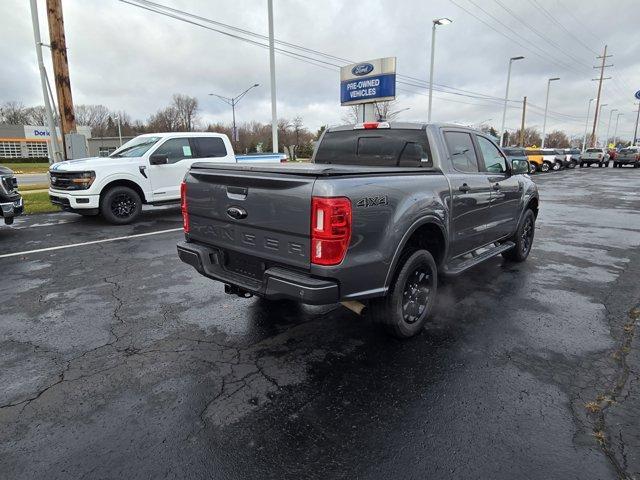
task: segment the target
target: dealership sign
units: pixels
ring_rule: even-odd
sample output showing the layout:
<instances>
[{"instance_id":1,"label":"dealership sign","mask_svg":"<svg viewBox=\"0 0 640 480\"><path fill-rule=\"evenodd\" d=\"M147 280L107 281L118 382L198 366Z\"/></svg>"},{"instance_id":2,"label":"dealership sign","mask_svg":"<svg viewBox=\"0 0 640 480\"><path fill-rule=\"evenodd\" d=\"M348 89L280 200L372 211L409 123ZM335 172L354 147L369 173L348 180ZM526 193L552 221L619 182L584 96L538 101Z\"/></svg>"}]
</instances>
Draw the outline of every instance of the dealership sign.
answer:
<instances>
[{"instance_id":1,"label":"dealership sign","mask_svg":"<svg viewBox=\"0 0 640 480\"><path fill-rule=\"evenodd\" d=\"M389 101L395 99L396 89L396 57L388 57L364 62L362 62L341 67L341 81L340 85L341 105L351 105L384 101Z\"/></svg>"}]
</instances>

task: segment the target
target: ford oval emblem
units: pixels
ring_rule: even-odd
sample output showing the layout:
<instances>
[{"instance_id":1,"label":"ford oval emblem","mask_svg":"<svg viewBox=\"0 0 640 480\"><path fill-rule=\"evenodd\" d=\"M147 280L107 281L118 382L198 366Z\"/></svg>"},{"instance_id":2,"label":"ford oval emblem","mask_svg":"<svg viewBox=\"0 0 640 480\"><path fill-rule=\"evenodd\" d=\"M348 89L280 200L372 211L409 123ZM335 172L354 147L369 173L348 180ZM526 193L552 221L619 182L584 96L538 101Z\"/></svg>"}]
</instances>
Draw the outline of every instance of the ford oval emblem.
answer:
<instances>
[{"instance_id":1,"label":"ford oval emblem","mask_svg":"<svg viewBox=\"0 0 640 480\"><path fill-rule=\"evenodd\" d=\"M239 207L232 206L227 209L227 215L235 219L243 219L247 217L247 212L243 209Z\"/></svg>"},{"instance_id":2,"label":"ford oval emblem","mask_svg":"<svg viewBox=\"0 0 640 480\"><path fill-rule=\"evenodd\" d=\"M368 63L361 63L363 64L359 64L352 68L352 74L358 76L362 76L366 75L370 73L374 70L374 66L372 64Z\"/></svg>"}]
</instances>

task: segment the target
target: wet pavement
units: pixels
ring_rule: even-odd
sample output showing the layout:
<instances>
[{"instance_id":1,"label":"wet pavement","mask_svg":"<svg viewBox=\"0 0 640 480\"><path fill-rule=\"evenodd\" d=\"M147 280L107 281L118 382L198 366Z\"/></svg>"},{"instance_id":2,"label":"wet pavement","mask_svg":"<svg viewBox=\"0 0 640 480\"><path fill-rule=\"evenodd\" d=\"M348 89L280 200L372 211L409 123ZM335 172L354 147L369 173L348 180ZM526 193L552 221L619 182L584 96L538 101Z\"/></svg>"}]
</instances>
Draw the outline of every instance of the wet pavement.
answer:
<instances>
[{"instance_id":1,"label":"wet pavement","mask_svg":"<svg viewBox=\"0 0 640 480\"><path fill-rule=\"evenodd\" d=\"M640 170L580 169L535 177L541 192L541 206L533 252L524 264L506 264L498 257L441 286L434 318L421 335L407 341L390 339L370 322L339 306L305 307L290 303L272 304L256 299L247 300L224 295L222 285L203 278L176 258L175 244L183 236L177 231L0 258L0 478L110 478L503 478L578 479L640 478L640 355L636 333L640 310ZM22 217L13 228L0 228L0 255L180 228L178 210L149 211L135 226L111 227L96 219L63 214Z\"/></svg>"}]
</instances>

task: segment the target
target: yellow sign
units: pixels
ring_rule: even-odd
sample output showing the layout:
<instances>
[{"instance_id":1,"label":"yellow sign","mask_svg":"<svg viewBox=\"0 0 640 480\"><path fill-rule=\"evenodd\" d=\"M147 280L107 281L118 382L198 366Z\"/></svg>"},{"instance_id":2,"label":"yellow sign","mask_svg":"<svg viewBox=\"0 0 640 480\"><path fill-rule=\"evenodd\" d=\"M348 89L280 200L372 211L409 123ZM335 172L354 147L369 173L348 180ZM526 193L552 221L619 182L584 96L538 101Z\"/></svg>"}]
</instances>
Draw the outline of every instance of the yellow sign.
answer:
<instances>
[{"instance_id":1,"label":"yellow sign","mask_svg":"<svg viewBox=\"0 0 640 480\"><path fill-rule=\"evenodd\" d=\"M609 143L608 147L611 149L615 148L615 144L613 143Z\"/></svg>"}]
</instances>

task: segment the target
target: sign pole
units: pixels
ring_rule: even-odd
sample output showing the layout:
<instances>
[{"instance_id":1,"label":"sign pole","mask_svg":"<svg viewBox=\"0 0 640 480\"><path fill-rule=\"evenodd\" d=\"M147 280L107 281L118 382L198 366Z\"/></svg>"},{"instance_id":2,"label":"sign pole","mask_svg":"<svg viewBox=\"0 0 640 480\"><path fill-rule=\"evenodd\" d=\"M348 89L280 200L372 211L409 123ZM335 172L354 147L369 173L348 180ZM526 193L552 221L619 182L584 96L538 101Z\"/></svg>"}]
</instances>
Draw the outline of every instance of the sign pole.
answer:
<instances>
[{"instance_id":1,"label":"sign pole","mask_svg":"<svg viewBox=\"0 0 640 480\"><path fill-rule=\"evenodd\" d=\"M521 123L520 136L519 143L520 147L524 147L524 138L525 120L526 110L527 98L528 97L524 96L523 103L522 116Z\"/></svg>"},{"instance_id":2,"label":"sign pole","mask_svg":"<svg viewBox=\"0 0 640 480\"><path fill-rule=\"evenodd\" d=\"M40 74L48 126L50 133L51 161L53 163L64 160L58 141L55 122L49 96L48 86L46 78L46 72L43 60L42 49L42 45L38 19L37 0L30 0L31 4L31 11L37 58Z\"/></svg>"},{"instance_id":3,"label":"sign pole","mask_svg":"<svg viewBox=\"0 0 640 480\"><path fill-rule=\"evenodd\" d=\"M633 145L635 146L637 143L638 123L640 116L640 101L638 104L638 110L635 125L634 132ZM636 97L640 97L640 91L636 92Z\"/></svg>"},{"instance_id":4,"label":"sign pole","mask_svg":"<svg viewBox=\"0 0 640 480\"><path fill-rule=\"evenodd\" d=\"M269 40L270 73L271 95L272 125L272 137L273 153L278 153L278 125L276 103L276 89L275 66L274 38L273 5L273 0L268 0L268 18Z\"/></svg>"}]
</instances>

